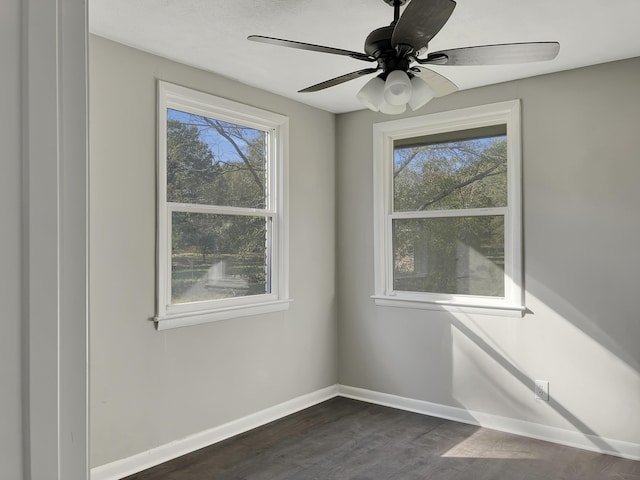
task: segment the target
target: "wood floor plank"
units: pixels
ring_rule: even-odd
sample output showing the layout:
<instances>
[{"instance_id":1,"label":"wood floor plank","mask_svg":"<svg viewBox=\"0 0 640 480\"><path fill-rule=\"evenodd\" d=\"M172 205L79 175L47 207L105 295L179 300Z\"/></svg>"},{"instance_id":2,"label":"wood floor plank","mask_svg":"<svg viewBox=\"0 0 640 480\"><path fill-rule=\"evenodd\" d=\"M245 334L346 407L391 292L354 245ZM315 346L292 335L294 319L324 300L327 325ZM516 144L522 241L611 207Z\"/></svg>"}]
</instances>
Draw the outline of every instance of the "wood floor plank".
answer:
<instances>
[{"instance_id":1,"label":"wood floor plank","mask_svg":"<svg viewBox=\"0 0 640 480\"><path fill-rule=\"evenodd\" d=\"M240 435L130 476L124 480L428 480L640 480L640 462L604 455L414 413L338 397Z\"/></svg>"}]
</instances>

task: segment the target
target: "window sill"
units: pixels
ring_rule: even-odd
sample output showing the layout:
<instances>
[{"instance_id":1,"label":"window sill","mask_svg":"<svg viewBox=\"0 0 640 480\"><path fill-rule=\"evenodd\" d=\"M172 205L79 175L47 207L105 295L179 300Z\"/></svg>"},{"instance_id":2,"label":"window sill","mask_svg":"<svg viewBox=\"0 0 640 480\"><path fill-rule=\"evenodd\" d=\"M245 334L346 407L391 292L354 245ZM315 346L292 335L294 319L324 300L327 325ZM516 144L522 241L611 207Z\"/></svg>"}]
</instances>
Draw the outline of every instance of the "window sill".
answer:
<instances>
[{"instance_id":1,"label":"window sill","mask_svg":"<svg viewBox=\"0 0 640 480\"><path fill-rule=\"evenodd\" d=\"M448 301L430 300L384 296L382 295L373 295L374 303L378 306L438 311L442 312L458 314L474 314L509 317L523 317L527 310L526 306L507 304L478 304Z\"/></svg>"},{"instance_id":2,"label":"window sill","mask_svg":"<svg viewBox=\"0 0 640 480\"><path fill-rule=\"evenodd\" d=\"M213 310L164 315L154 317L155 326L157 330L165 330L175 328L195 325L242 317L266 314L281 311L288 310L291 299L279 300L257 304L228 307Z\"/></svg>"}]
</instances>

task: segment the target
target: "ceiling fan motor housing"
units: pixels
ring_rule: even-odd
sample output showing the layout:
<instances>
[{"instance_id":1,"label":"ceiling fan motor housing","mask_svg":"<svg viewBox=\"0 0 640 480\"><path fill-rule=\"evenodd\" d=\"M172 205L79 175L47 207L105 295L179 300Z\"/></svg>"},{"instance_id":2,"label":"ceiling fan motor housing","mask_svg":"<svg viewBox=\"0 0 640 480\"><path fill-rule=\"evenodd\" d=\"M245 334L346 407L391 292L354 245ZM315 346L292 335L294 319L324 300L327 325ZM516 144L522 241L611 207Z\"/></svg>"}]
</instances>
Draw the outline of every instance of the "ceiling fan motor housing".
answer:
<instances>
[{"instance_id":1,"label":"ceiling fan motor housing","mask_svg":"<svg viewBox=\"0 0 640 480\"><path fill-rule=\"evenodd\" d=\"M382 69L385 75L395 70L399 70L408 71L411 62L406 58L400 55L392 45L391 40L395 25L390 25L373 30L366 38L364 49L367 54L376 59L380 68Z\"/></svg>"}]
</instances>

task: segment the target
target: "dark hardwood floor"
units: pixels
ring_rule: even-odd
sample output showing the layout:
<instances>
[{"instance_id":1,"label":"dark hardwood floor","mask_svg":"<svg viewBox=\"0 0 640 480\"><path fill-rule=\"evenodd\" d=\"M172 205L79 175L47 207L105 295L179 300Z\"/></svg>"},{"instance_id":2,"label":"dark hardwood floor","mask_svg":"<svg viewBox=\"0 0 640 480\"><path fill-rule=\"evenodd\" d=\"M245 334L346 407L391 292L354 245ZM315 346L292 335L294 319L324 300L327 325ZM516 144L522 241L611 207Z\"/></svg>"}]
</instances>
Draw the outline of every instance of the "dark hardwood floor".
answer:
<instances>
[{"instance_id":1,"label":"dark hardwood floor","mask_svg":"<svg viewBox=\"0 0 640 480\"><path fill-rule=\"evenodd\" d=\"M498 480L640 480L640 462L581 450L436 418L338 397L259 428L128 477L126 480L226 480L234 479L299 480Z\"/></svg>"}]
</instances>

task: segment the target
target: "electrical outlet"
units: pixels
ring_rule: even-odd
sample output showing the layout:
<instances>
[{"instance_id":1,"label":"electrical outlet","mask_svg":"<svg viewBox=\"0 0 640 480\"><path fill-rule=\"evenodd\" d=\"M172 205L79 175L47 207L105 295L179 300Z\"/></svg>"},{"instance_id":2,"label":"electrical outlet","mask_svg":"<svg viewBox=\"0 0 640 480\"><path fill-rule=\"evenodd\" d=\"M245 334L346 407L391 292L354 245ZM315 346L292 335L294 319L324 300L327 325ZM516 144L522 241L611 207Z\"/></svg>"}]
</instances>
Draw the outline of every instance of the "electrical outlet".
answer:
<instances>
[{"instance_id":1,"label":"electrical outlet","mask_svg":"<svg viewBox=\"0 0 640 480\"><path fill-rule=\"evenodd\" d=\"M535 385L534 390L535 394L535 398L545 401L549 401L549 382L545 380L535 380Z\"/></svg>"}]
</instances>

